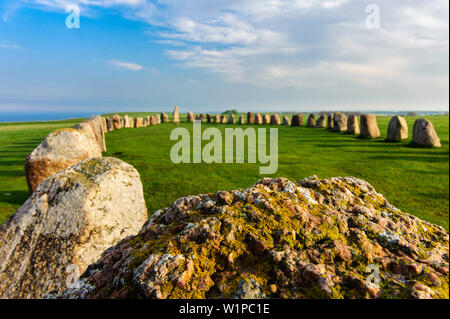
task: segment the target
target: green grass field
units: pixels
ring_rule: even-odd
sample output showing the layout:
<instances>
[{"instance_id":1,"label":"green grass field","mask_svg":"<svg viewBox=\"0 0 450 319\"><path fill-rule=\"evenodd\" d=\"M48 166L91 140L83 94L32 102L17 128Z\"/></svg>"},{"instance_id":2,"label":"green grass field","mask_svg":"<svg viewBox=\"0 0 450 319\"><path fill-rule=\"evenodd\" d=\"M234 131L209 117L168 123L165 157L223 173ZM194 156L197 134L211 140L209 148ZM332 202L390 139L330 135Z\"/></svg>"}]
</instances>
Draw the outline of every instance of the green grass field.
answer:
<instances>
[{"instance_id":1,"label":"green grass field","mask_svg":"<svg viewBox=\"0 0 450 319\"><path fill-rule=\"evenodd\" d=\"M279 167L277 173L271 176L284 177L296 181L308 176L315 175L324 178L335 176L354 176L367 180L394 205L402 210L418 216L423 219L443 226L448 230L449 214L449 116L427 116L433 123L441 139L442 148L415 148L408 145L410 140L399 143L391 143L383 142L390 117L377 117L382 137L375 140L361 139L347 134L330 132L324 129L278 126L279 144ZM232 189L248 187L262 177L259 173L259 164L173 164L170 159L170 149L176 142L169 139L171 130L177 127L185 127L192 132L192 124L184 123L177 126L172 123L157 126L135 129L124 129L107 133L106 143L108 151L103 155L118 157L131 164L139 171L144 187L145 197L149 213L163 207L169 206L175 199L191 194L214 192L220 189ZM28 153L44 139L47 134L56 128L73 126L77 120L55 122L14 124L0 124L0 222L11 215L28 197L27 186L24 174L24 161ZM213 126L223 130L231 125L202 123L202 129ZM416 117L407 117L411 136L412 126ZM128 113L132 117L143 116L151 113ZM255 126L242 125L243 128Z\"/></svg>"}]
</instances>

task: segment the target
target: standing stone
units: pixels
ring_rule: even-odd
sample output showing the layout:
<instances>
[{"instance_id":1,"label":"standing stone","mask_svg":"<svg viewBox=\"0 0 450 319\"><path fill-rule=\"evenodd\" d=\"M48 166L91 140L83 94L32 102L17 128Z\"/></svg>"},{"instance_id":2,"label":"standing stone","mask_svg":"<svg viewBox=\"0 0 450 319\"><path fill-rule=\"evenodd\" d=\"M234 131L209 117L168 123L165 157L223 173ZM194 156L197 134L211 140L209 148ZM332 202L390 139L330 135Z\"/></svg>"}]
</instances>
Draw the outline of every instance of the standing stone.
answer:
<instances>
[{"instance_id":1,"label":"standing stone","mask_svg":"<svg viewBox=\"0 0 450 319\"><path fill-rule=\"evenodd\" d=\"M105 117L101 117L103 128L103 129L106 134L107 130L108 132L106 119Z\"/></svg>"},{"instance_id":2,"label":"standing stone","mask_svg":"<svg viewBox=\"0 0 450 319\"><path fill-rule=\"evenodd\" d=\"M263 123L266 124L270 124L270 118L271 120L270 114L264 114L263 119Z\"/></svg>"},{"instance_id":3,"label":"standing stone","mask_svg":"<svg viewBox=\"0 0 450 319\"><path fill-rule=\"evenodd\" d=\"M244 116L242 114L239 116L238 123L239 124L245 124L244 120Z\"/></svg>"},{"instance_id":4,"label":"standing stone","mask_svg":"<svg viewBox=\"0 0 450 319\"><path fill-rule=\"evenodd\" d=\"M143 118L139 117L135 119L134 127L137 128L143 127Z\"/></svg>"},{"instance_id":5,"label":"standing stone","mask_svg":"<svg viewBox=\"0 0 450 319\"><path fill-rule=\"evenodd\" d=\"M284 116L283 119L283 125L291 126L290 125L290 119L286 116Z\"/></svg>"},{"instance_id":6,"label":"standing stone","mask_svg":"<svg viewBox=\"0 0 450 319\"><path fill-rule=\"evenodd\" d=\"M12 217L0 226L0 298L42 298L50 292L60 292L67 288L66 282L70 282L70 278L77 279L86 269L88 265L96 261L106 249L128 236L136 234L147 219L147 214L142 185L137 170L130 165L116 158L92 158L68 168L52 176L39 185L34 192Z\"/></svg>"},{"instance_id":7,"label":"standing stone","mask_svg":"<svg viewBox=\"0 0 450 319\"><path fill-rule=\"evenodd\" d=\"M122 127L122 120L120 116L116 114L115 114L112 119L113 123L113 126L114 130L121 129Z\"/></svg>"},{"instance_id":8,"label":"standing stone","mask_svg":"<svg viewBox=\"0 0 450 319\"><path fill-rule=\"evenodd\" d=\"M254 116L252 112L248 112L247 115L247 123L250 124L254 124L255 120L254 121Z\"/></svg>"},{"instance_id":9,"label":"standing stone","mask_svg":"<svg viewBox=\"0 0 450 319\"><path fill-rule=\"evenodd\" d=\"M344 114L340 112L338 112L334 114L334 118L333 131L338 132L345 132L347 129L347 116Z\"/></svg>"},{"instance_id":10,"label":"standing stone","mask_svg":"<svg viewBox=\"0 0 450 319\"><path fill-rule=\"evenodd\" d=\"M49 134L27 157L25 165L25 170L29 191L33 192L37 186L47 178L52 175L84 160L93 157L101 157L101 151L98 145L95 141L79 131L74 129L59 129Z\"/></svg>"},{"instance_id":11,"label":"standing stone","mask_svg":"<svg viewBox=\"0 0 450 319\"><path fill-rule=\"evenodd\" d=\"M227 117L224 115L222 115L221 118L221 122L222 124L226 124L227 122Z\"/></svg>"},{"instance_id":12,"label":"standing stone","mask_svg":"<svg viewBox=\"0 0 450 319\"><path fill-rule=\"evenodd\" d=\"M160 122L163 123L167 123L169 122L169 118L167 114L163 112L162 111L160 118Z\"/></svg>"},{"instance_id":13,"label":"standing stone","mask_svg":"<svg viewBox=\"0 0 450 319\"><path fill-rule=\"evenodd\" d=\"M206 114L207 119L207 123L211 123L211 115L210 114Z\"/></svg>"},{"instance_id":14,"label":"standing stone","mask_svg":"<svg viewBox=\"0 0 450 319\"><path fill-rule=\"evenodd\" d=\"M114 130L113 122L112 118L108 117L107 116L106 121L107 131L109 132Z\"/></svg>"},{"instance_id":15,"label":"standing stone","mask_svg":"<svg viewBox=\"0 0 450 319\"><path fill-rule=\"evenodd\" d=\"M400 116L393 116L390 121L388 126L387 137L386 139L390 141L400 141L408 138L408 126L406 121L404 117Z\"/></svg>"},{"instance_id":16,"label":"standing stone","mask_svg":"<svg viewBox=\"0 0 450 319\"><path fill-rule=\"evenodd\" d=\"M187 121L190 122L194 122L195 118L193 113L192 112L188 112L187 115Z\"/></svg>"},{"instance_id":17,"label":"standing stone","mask_svg":"<svg viewBox=\"0 0 450 319\"><path fill-rule=\"evenodd\" d=\"M235 118L233 113L230 113L228 117L228 124L235 124Z\"/></svg>"},{"instance_id":18,"label":"standing stone","mask_svg":"<svg viewBox=\"0 0 450 319\"><path fill-rule=\"evenodd\" d=\"M150 125L155 126L153 125L157 125L157 115L153 115L155 116L150 116Z\"/></svg>"},{"instance_id":19,"label":"standing stone","mask_svg":"<svg viewBox=\"0 0 450 319\"><path fill-rule=\"evenodd\" d=\"M307 125L305 126L310 127L314 127L315 125L315 118L314 114L310 114L307 120Z\"/></svg>"},{"instance_id":20,"label":"standing stone","mask_svg":"<svg viewBox=\"0 0 450 319\"><path fill-rule=\"evenodd\" d=\"M281 122L280 118L278 114L273 114L271 117L271 124L274 125L280 125L281 123Z\"/></svg>"},{"instance_id":21,"label":"standing stone","mask_svg":"<svg viewBox=\"0 0 450 319\"><path fill-rule=\"evenodd\" d=\"M124 118L124 126L125 128L129 128L130 127L129 124L129 118L127 114L125 114L123 118Z\"/></svg>"},{"instance_id":22,"label":"standing stone","mask_svg":"<svg viewBox=\"0 0 450 319\"><path fill-rule=\"evenodd\" d=\"M329 129L333 129L334 127L334 113L330 113L327 118L327 128Z\"/></svg>"},{"instance_id":23,"label":"standing stone","mask_svg":"<svg viewBox=\"0 0 450 319\"><path fill-rule=\"evenodd\" d=\"M317 120L315 124L315 127L318 128L325 128L326 126L326 120L325 115L321 114Z\"/></svg>"},{"instance_id":24,"label":"standing stone","mask_svg":"<svg viewBox=\"0 0 450 319\"><path fill-rule=\"evenodd\" d=\"M106 152L105 133L103 123L103 118L100 116L94 116L85 120L85 121L74 126L74 129L78 129L89 136L93 138L93 140L97 143L99 147L101 152Z\"/></svg>"},{"instance_id":25,"label":"standing stone","mask_svg":"<svg viewBox=\"0 0 450 319\"><path fill-rule=\"evenodd\" d=\"M214 119L214 123L219 124L221 123L220 115L215 115Z\"/></svg>"},{"instance_id":26,"label":"standing stone","mask_svg":"<svg viewBox=\"0 0 450 319\"><path fill-rule=\"evenodd\" d=\"M173 122L176 123L180 123L179 113L179 109L178 106L175 106L173 113Z\"/></svg>"},{"instance_id":27,"label":"standing stone","mask_svg":"<svg viewBox=\"0 0 450 319\"><path fill-rule=\"evenodd\" d=\"M302 114L298 113L300 114L296 114L292 116L291 126L299 126L303 125L303 119Z\"/></svg>"},{"instance_id":28,"label":"standing stone","mask_svg":"<svg viewBox=\"0 0 450 319\"><path fill-rule=\"evenodd\" d=\"M431 147L441 147L440 139L439 138L432 123L428 120L420 118L415 121L413 128L413 142L419 145Z\"/></svg>"},{"instance_id":29,"label":"standing stone","mask_svg":"<svg viewBox=\"0 0 450 319\"><path fill-rule=\"evenodd\" d=\"M161 117L157 115L155 115L155 121L156 125L161 124ZM167 118L167 122L166 123L170 122L169 121L169 119L167 115L166 114Z\"/></svg>"},{"instance_id":30,"label":"standing stone","mask_svg":"<svg viewBox=\"0 0 450 319\"><path fill-rule=\"evenodd\" d=\"M380 132L377 124L376 115L372 114L363 114L365 115L361 115L360 122L361 123L360 128L361 132L361 136L368 138L376 138L380 137Z\"/></svg>"},{"instance_id":31,"label":"standing stone","mask_svg":"<svg viewBox=\"0 0 450 319\"><path fill-rule=\"evenodd\" d=\"M205 122L206 120L206 115L203 113L202 113L199 115L199 119L201 122Z\"/></svg>"},{"instance_id":32,"label":"standing stone","mask_svg":"<svg viewBox=\"0 0 450 319\"><path fill-rule=\"evenodd\" d=\"M261 125L262 123L263 125L263 120L261 115L260 113L256 113L255 116L255 124Z\"/></svg>"},{"instance_id":33,"label":"standing stone","mask_svg":"<svg viewBox=\"0 0 450 319\"><path fill-rule=\"evenodd\" d=\"M353 114L348 117L347 129L347 133L351 134L356 135L360 134L360 130L357 117L357 116Z\"/></svg>"}]
</instances>

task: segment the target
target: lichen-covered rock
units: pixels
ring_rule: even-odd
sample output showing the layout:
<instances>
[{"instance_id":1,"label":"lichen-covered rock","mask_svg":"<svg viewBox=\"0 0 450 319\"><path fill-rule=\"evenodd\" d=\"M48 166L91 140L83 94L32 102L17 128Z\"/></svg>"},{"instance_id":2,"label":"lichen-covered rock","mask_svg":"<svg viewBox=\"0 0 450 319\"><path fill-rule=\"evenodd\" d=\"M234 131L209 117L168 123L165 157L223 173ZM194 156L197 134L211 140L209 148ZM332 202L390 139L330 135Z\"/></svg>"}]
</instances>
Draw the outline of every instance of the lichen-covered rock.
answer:
<instances>
[{"instance_id":1,"label":"lichen-covered rock","mask_svg":"<svg viewBox=\"0 0 450 319\"><path fill-rule=\"evenodd\" d=\"M335 178L320 180L315 176L295 183L283 178L264 178L250 188L232 191L223 191L178 199L170 207L155 212L136 236L127 238L107 250L97 262L89 266L78 282L59 296L63 298L324 298L448 298L448 267L449 235L443 228L423 221L394 207L367 182L353 177Z\"/></svg>"},{"instance_id":2,"label":"lichen-covered rock","mask_svg":"<svg viewBox=\"0 0 450 319\"><path fill-rule=\"evenodd\" d=\"M179 109L178 106L175 106L173 113L173 122L176 123L180 123L179 113Z\"/></svg>"},{"instance_id":3,"label":"lichen-covered rock","mask_svg":"<svg viewBox=\"0 0 450 319\"><path fill-rule=\"evenodd\" d=\"M413 128L413 142L418 145L432 147L441 147L440 139L439 138L432 123L428 120L421 118L415 121Z\"/></svg>"},{"instance_id":4,"label":"lichen-covered rock","mask_svg":"<svg viewBox=\"0 0 450 319\"><path fill-rule=\"evenodd\" d=\"M281 122L280 118L278 114L273 114L271 117L271 124L274 125L280 125L281 123Z\"/></svg>"},{"instance_id":5,"label":"lichen-covered rock","mask_svg":"<svg viewBox=\"0 0 450 319\"><path fill-rule=\"evenodd\" d=\"M315 125L315 118L314 114L310 114L307 120L307 122L306 126L309 127L314 127Z\"/></svg>"},{"instance_id":6,"label":"lichen-covered rock","mask_svg":"<svg viewBox=\"0 0 450 319\"><path fill-rule=\"evenodd\" d=\"M261 125L262 123L263 125L263 119L260 113L256 113L255 116L255 124Z\"/></svg>"},{"instance_id":7,"label":"lichen-covered rock","mask_svg":"<svg viewBox=\"0 0 450 319\"><path fill-rule=\"evenodd\" d=\"M51 133L26 157L25 170L28 186L30 193L34 191L37 186L47 178L56 173L82 161L89 158L102 156L98 143L91 137L78 130L71 128L66 129L59 129Z\"/></svg>"},{"instance_id":8,"label":"lichen-covered rock","mask_svg":"<svg viewBox=\"0 0 450 319\"><path fill-rule=\"evenodd\" d=\"M327 122L327 129L333 129L334 127L334 113L330 113L329 115L328 113Z\"/></svg>"},{"instance_id":9,"label":"lichen-covered rock","mask_svg":"<svg viewBox=\"0 0 450 319\"><path fill-rule=\"evenodd\" d=\"M303 125L303 119L302 114L297 114L292 116L291 126L299 126Z\"/></svg>"},{"instance_id":10,"label":"lichen-covered rock","mask_svg":"<svg viewBox=\"0 0 450 319\"><path fill-rule=\"evenodd\" d=\"M168 115L164 112L162 112L160 116L160 123L169 123L169 119Z\"/></svg>"},{"instance_id":11,"label":"lichen-covered rock","mask_svg":"<svg viewBox=\"0 0 450 319\"><path fill-rule=\"evenodd\" d=\"M408 138L408 126L406 121L404 117L400 116L393 116L390 121L388 127L387 135L386 139L389 141L400 141Z\"/></svg>"},{"instance_id":12,"label":"lichen-covered rock","mask_svg":"<svg viewBox=\"0 0 450 319\"><path fill-rule=\"evenodd\" d=\"M380 137L380 133L377 122L375 114L365 114L361 115L360 120L361 125L360 126L361 136L368 138L376 138Z\"/></svg>"},{"instance_id":13,"label":"lichen-covered rock","mask_svg":"<svg viewBox=\"0 0 450 319\"><path fill-rule=\"evenodd\" d=\"M333 119L333 131L338 132L345 132L347 129L347 116L344 114L340 112L338 112L334 114Z\"/></svg>"},{"instance_id":14,"label":"lichen-covered rock","mask_svg":"<svg viewBox=\"0 0 450 319\"><path fill-rule=\"evenodd\" d=\"M247 123L250 124L254 124L254 119L255 119L253 114L252 112L248 112L247 115Z\"/></svg>"},{"instance_id":15,"label":"lichen-covered rock","mask_svg":"<svg viewBox=\"0 0 450 319\"><path fill-rule=\"evenodd\" d=\"M321 114L317 120L315 126L317 128L325 128L326 126L326 120L325 115Z\"/></svg>"},{"instance_id":16,"label":"lichen-covered rock","mask_svg":"<svg viewBox=\"0 0 450 319\"><path fill-rule=\"evenodd\" d=\"M113 129L115 130L120 129L122 128L124 123L123 124L123 119L117 114L116 114L112 117Z\"/></svg>"},{"instance_id":17,"label":"lichen-covered rock","mask_svg":"<svg viewBox=\"0 0 450 319\"><path fill-rule=\"evenodd\" d=\"M356 135L360 134L360 131L357 116L352 114L348 118L347 129L347 133L351 134Z\"/></svg>"},{"instance_id":18,"label":"lichen-covered rock","mask_svg":"<svg viewBox=\"0 0 450 319\"><path fill-rule=\"evenodd\" d=\"M61 292L85 270L87 266L99 258L104 250L127 236L137 234L147 218L145 202L143 196L143 191L138 172L130 165L118 159L112 158L93 158L82 162L52 176L39 185L32 195L14 215L0 226L0 298L40 298L51 292Z\"/></svg>"}]
</instances>

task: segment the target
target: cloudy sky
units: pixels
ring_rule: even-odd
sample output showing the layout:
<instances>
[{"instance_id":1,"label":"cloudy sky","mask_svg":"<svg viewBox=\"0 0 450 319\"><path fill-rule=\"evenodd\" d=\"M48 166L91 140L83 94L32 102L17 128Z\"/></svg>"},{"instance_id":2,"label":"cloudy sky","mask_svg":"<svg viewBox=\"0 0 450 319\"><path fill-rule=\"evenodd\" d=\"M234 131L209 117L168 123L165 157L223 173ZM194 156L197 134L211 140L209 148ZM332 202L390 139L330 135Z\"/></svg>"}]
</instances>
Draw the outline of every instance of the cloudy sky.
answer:
<instances>
[{"instance_id":1,"label":"cloudy sky","mask_svg":"<svg viewBox=\"0 0 450 319\"><path fill-rule=\"evenodd\" d=\"M219 111L224 109L293 111L298 110L447 110L449 105L449 0L393 0L389 1L333 0L322 1L310 0L17 0L2 0L0 4L0 111L113 111L168 110L177 104L185 111ZM80 8L80 28L67 28L66 21L69 14L65 9L72 3Z\"/></svg>"}]
</instances>

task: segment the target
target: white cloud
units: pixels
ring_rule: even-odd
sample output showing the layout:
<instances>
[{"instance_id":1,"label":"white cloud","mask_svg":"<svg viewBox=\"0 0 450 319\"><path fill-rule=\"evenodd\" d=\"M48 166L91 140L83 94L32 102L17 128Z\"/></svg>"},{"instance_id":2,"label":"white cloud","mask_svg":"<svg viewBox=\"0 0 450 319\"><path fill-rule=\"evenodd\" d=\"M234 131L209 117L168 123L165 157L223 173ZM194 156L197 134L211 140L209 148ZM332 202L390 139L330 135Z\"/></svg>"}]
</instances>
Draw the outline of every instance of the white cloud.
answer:
<instances>
[{"instance_id":1,"label":"white cloud","mask_svg":"<svg viewBox=\"0 0 450 319\"><path fill-rule=\"evenodd\" d=\"M110 59L109 64L119 69L121 69L133 71L139 71L143 69L143 66L132 62L124 62L115 60L111 60Z\"/></svg>"}]
</instances>

